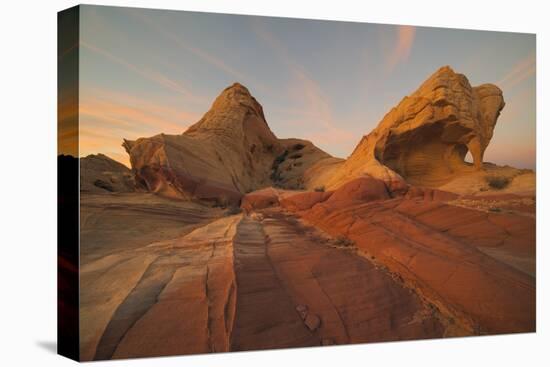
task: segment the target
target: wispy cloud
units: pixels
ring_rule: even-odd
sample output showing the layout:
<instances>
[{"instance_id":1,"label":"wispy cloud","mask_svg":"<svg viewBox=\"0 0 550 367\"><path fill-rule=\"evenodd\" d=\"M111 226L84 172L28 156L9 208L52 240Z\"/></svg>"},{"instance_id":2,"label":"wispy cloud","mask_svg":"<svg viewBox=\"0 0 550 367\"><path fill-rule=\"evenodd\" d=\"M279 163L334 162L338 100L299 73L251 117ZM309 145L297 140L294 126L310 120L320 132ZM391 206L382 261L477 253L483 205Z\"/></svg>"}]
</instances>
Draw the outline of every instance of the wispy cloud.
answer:
<instances>
[{"instance_id":1,"label":"wispy cloud","mask_svg":"<svg viewBox=\"0 0 550 367\"><path fill-rule=\"evenodd\" d=\"M109 129L102 129L95 127L93 129L87 128L81 128L79 134L79 155L82 157L92 154L102 153L128 166L129 168L130 164L128 155L121 146L122 140L117 136L113 135L113 132Z\"/></svg>"},{"instance_id":2,"label":"wispy cloud","mask_svg":"<svg viewBox=\"0 0 550 367\"><path fill-rule=\"evenodd\" d=\"M111 122L113 126L126 129L130 132L148 131L156 134L161 132L178 134L183 132L189 125L198 120L200 115L192 111L186 111L165 106L140 98L134 96L111 92L104 90L94 89L83 91L80 102L79 111L81 118L92 117Z\"/></svg>"},{"instance_id":3,"label":"wispy cloud","mask_svg":"<svg viewBox=\"0 0 550 367\"><path fill-rule=\"evenodd\" d=\"M398 64L407 61L409 57L414 41L416 32L416 28L412 26L399 25L401 26L397 26L397 38L394 46L386 62L386 71L389 72L393 71Z\"/></svg>"},{"instance_id":4,"label":"wispy cloud","mask_svg":"<svg viewBox=\"0 0 550 367\"><path fill-rule=\"evenodd\" d=\"M518 85L529 78L535 75L536 69L536 57L535 53L531 53L531 54L517 63L502 79L497 82L497 85L503 88L512 88L517 85Z\"/></svg>"},{"instance_id":5,"label":"wispy cloud","mask_svg":"<svg viewBox=\"0 0 550 367\"><path fill-rule=\"evenodd\" d=\"M90 43L85 41L81 41L80 45L89 50L101 55L110 60L118 64L123 66L144 78L172 91L180 94L191 100L196 101L203 102L204 98L196 95L179 83L171 79L159 72L151 70L135 65L112 53Z\"/></svg>"},{"instance_id":6,"label":"wispy cloud","mask_svg":"<svg viewBox=\"0 0 550 367\"><path fill-rule=\"evenodd\" d=\"M141 11L135 11L131 13L137 18L140 19L150 27L165 37L184 50L194 55L203 61L231 76L241 83L245 83L251 80L250 76L243 73L228 64L218 57L185 41L181 35L174 34L166 28L153 21ZM260 83L255 82L254 87L263 91L270 91L270 88L267 87Z\"/></svg>"},{"instance_id":7,"label":"wispy cloud","mask_svg":"<svg viewBox=\"0 0 550 367\"><path fill-rule=\"evenodd\" d=\"M60 60L64 58L66 56L73 51L78 49L79 44L80 43L76 42L68 48L63 51L58 55L58 59Z\"/></svg>"},{"instance_id":8,"label":"wispy cloud","mask_svg":"<svg viewBox=\"0 0 550 367\"><path fill-rule=\"evenodd\" d=\"M302 123L311 123L315 124L312 130L314 132L304 137L319 143L325 142L335 144L346 142L354 139L353 134L346 130L339 128L335 123L330 103L319 84L311 77L303 66L296 62L289 52L286 46L271 33L258 21L253 21L253 28L259 38L270 46L279 59L284 63L290 73L293 77L292 83L289 88L289 94L296 100L303 100L304 104L298 109L287 109L286 112L291 111L296 113L293 120L300 117L303 117Z\"/></svg>"},{"instance_id":9,"label":"wispy cloud","mask_svg":"<svg viewBox=\"0 0 550 367\"><path fill-rule=\"evenodd\" d=\"M89 154L101 152L109 155L116 154L119 158L127 154L120 146L124 138L131 139L163 133L172 134L181 134L193 123L200 119L200 114L159 104L142 98L123 93L94 88L82 90L79 108L80 124L80 155L84 156ZM128 164L124 158L123 163Z\"/></svg>"}]
</instances>

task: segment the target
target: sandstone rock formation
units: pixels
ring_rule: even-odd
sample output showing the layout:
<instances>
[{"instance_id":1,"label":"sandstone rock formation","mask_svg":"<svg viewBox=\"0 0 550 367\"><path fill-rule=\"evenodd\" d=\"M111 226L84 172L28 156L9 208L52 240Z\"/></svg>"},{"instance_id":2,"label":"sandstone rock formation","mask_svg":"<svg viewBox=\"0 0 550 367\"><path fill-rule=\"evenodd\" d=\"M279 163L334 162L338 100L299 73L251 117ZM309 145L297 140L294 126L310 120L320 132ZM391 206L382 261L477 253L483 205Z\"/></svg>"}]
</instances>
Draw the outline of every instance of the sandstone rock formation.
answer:
<instances>
[{"instance_id":1,"label":"sandstone rock formation","mask_svg":"<svg viewBox=\"0 0 550 367\"><path fill-rule=\"evenodd\" d=\"M89 155L80 159L80 180L81 192L103 193L112 192L131 192L135 191L135 185L134 176L129 168L103 154Z\"/></svg>"},{"instance_id":2,"label":"sandstone rock formation","mask_svg":"<svg viewBox=\"0 0 550 367\"><path fill-rule=\"evenodd\" d=\"M315 228L307 227L277 211L265 211L264 219L240 215L214 218L219 209L203 207L188 201L170 200L146 193L114 197L114 204L104 195L85 194L86 229L95 229L93 240L88 234L81 240L85 256L81 266L80 319L81 360L139 357L262 349L442 337L445 329L437 314L428 308L419 298L372 264L350 251L333 248ZM114 222L118 228L126 226L127 232L112 231ZM128 231L137 219L140 223L133 233ZM99 200L109 203L102 212ZM148 225L139 218L151 220L154 225ZM100 234L101 245L92 242ZM124 220L133 224L123 226ZM176 234L176 227L183 233Z\"/></svg>"},{"instance_id":3,"label":"sandstone rock formation","mask_svg":"<svg viewBox=\"0 0 550 367\"><path fill-rule=\"evenodd\" d=\"M491 84L472 88L465 77L444 66L388 113L373 132L363 138L347 161L332 157L305 140L277 138L269 128L261 106L240 83L225 89L202 119L181 135L161 135L123 142L131 160L132 171L102 155L81 158L80 267L80 335L82 360L266 349L485 334L536 331L535 207L534 172L483 163L483 154L492 137L497 117L504 104L501 91ZM240 203L242 210L223 210L217 207ZM463 161L468 150L475 161L471 164ZM135 191L120 196L105 193Z\"/></svg>"},{"instance_id":4,"label":"sandstone rock formation","mask_svg":"<svg viewBox=\"0 0 550 367\"><path fill-rule=\"evenodd\" d=\"M375 187L383 187L384 183L366 185L365 178L360 178L343 185L329 195L313 195L318 193L298 193L278 202L282 207L299 215L307 223L323 230L331 236L347 238L368 259L387 269L441 312L448 321L446 335L463 335L534 331L535 325L535 217L527 214L534 211L534 203L522 202L523 206L507 212L504 205L514 200L514 195L503 195L487 208L478 206L493 197L474 196L468 199L457 200L457 195L439 190L412 188L403 196L388 200L385 193Z\"/></svg>"},{"instance_id":5,"label":"sandstone rock formation","mask_svg":"<svg viewBox=\"0 0 550 367\"><path fill-rule=\"evenodd\" d=\"M308 141L297 139L278 139L269 128L261 106L245 87L237 83L227 88L219 95L203 118L181 135L159 135L134 141L125 140L123 145L129 154L137 184L149 191L171 197L208 200L224 205L238 203L244 193L272 186L285 189L332 190L354 179L367 175L384 181L391 196L404 195L410 185L444 189L460 194L501 190L490 185L491 176L502 176L507 183L509 192L519 191L528 192L534 188L534 174L530 171L499 167L483 162L483 155L491 140L498 116L504 105L503 93L497 86L489 84L472 87L466 77L445 66L436 71L413 93L405 98L385 116L374 130L362 139L347 160L333 157L318 148ZM464 161L469 151L473 159L472 164Z\"/></svg>"},{"instance_id":6,"label":"sandstone rock formation","mask_svg":"<svg viewBox=\"0 0 550 367\"><path fill-rule=\"evenodd\" d=\"M194 198L234 203L238 202L242 194L256 189L274 184L285 187L299 188L302 172L319 159L331 157L309 142L298 139L277 139L267 124L262 107L243 85L236 83L223 91L214 102L210 110L197 122L181 135L170 135L162 134L149 138L141 138L135 141L125 140L123 145L129 154L132 167L135 171L137 182L149 190L163 195L184 198Z\"/></svg>"},{"instance_id":7,"label":"sandstone rock formation","mask_svg":"<svg viewBox=\"0 0 550 367\"><path fill-rule=\"evenodd\" d=\"M490 142L497 119L504 103L501 90L494 85L486 84L473 88L464 75L456 73L447 65L438 70L420 86L418 90L406 97L384 117L376 128L362 139L352 154L327 183L329 187L336 187L352 178L367 174L383 180L393 186L398 185L404 179L409 183L433 186L441 185L457 174L469 170L482 168L484 152ZM473 166L463 162L468 150L473 158Z\"/></svg>"},{"instance_id":8,"label":"sandstone rock formation","mask_svg":"<svg viewBox=\"0 0 550 367\"><path fill-rule=\"evenodd\" d=\"M344 202L348 203L355 202L367 202L379 200L385 200L390 198L386 185L383 181L373 178L370 176L364 176L350 181L343 185L331 195L328 199L329 202Z\"/></svg>"}]
</instances>

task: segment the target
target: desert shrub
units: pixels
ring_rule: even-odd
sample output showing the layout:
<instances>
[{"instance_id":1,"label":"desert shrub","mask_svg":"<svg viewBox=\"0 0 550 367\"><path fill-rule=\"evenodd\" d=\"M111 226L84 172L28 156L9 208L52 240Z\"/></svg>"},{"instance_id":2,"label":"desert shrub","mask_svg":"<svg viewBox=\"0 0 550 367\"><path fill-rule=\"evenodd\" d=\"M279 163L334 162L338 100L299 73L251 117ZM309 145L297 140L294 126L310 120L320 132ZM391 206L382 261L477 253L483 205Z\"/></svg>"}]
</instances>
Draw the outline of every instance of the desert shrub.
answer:
<instances>
[{"instance_id":1,"label":"desert shrub","mask_svg":"<svg viewBox=\"0 0 550 367\"><path fill-rule=\"evenodd\" d=\"M275 185L282 180L281 174L279 170L279 166L286 160L288 154L288 150L285 150L285 151L274 159L272 166L272 172L270 177L272 181L273 181Z\"/></svg>"},{"instance_id":2,"label":"desert shrub","mask_svg":"<svg viewBox=\"0 0 550 367\"><path fill-rule=\"evenodd\" d=\"M279 166L282 162L284 162L288 154L288 150L285 150L285 151L275 158L275 159L273 163L273 168L275 168Z\"/></svg>"},{"instance_id":3,"label":"desert shrub","mask_svg":"<svg viewBox=\"0 0 550 367\"><path fill-rule=\"evenodd\" d=\"M491 188L499 190L504 188L508 186L510 182L509 178L501 176L488 176L487 175L486 180L488 184Z\"/></svg>"},{"instance_id":4,"label":"desert shrub","mask_svg":"<svg viewBox=\"0 0 550 367\"><path fill-rule=\"evenodd\" d=\"M274 169L271 174L270 177L271 180L276 184L281 181L282 181L282 176L280 171Z\"/></svg>"},{"instance_id":5,"label":"desert shrub","mask_svg":"<svg viewBox=\"0 0 550 367\"><path fill-rule=\"evenodd\" d=\"M344 236L339 236L335 239L334 243L336 246L341 247L354 247L355 245L354 241L351 240Z\"/></svg>"},{"instance_id":6,"label":"desert shrub","mask_svg":"<svg viewBox=\"0 0 550 367\"><path fill-rule=\"evenodd\" d=\"M320 187L316 187L314 190L314 191L319 192L325 192L325 187L323 186L318 186Z\"/></svg>"},{"instance_id":7,"label":"desert shrub","mask_svg":"<svg viewBox=\"0 0 550 367\"><path fill-rule=\"evenodd\" d=\"M294 154L288 157L291 159L298 159L302 157L302 155L303 154L298 153Z\"/></svg>"},{"instance_id":8,"label":"desert shrub","mask_svg":"<svg viewBox=\"0 0 550 367\"><path fill-rule=\"evenodd\" d=\"M304 144L297 143L299 144L295 144L292 149L295 151L301 150L306 147L305 146Z\"/></svg>"}]
</instances>

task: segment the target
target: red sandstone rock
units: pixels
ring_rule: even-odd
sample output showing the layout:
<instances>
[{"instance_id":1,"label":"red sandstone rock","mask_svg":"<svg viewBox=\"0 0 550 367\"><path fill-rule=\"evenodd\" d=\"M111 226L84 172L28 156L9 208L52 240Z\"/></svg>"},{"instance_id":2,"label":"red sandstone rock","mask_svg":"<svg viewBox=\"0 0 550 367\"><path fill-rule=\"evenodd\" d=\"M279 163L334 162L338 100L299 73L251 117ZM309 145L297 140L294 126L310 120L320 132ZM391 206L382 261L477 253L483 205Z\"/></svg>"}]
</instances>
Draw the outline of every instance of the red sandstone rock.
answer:
<instances>
[{"instance_id":1,"label":"red sandstone rock","mask_svg":"<svg viewBox=\"0 0 550 367\"><path fill-rule=\"evenodd\" d=\"M333 192L305 192L303 193L298 193L293 195L289 195L280 200L280 204L282 207L292 211L298 211L310 209L313 206L318 203L323 202L330 198Z\"/></svg>"},{"instance_id":2,"label":"red sandstone rock","mask_svg":"<svg viewBox=\"0 0 550 367\"><path fill-rule=\"evenodd\" d=\"M457 199L460 196L456 194L436 189L416 187L411 186L405 196L408 199L414 199L412 198L422 199L428 201L449 201Z\"/></svg>"},{"instance_id":3,"label":"red sandstone rock","mask_svg":"<svg viewBox=\"0 0 550 367\"><path fill-rule=\"evenodd\" d=\"M535 283L534 274L535 236L535 218L525 216L486 212L448 205L437 199L441 194L428 191L428 200L417 200L418 194L426 195L426 191L411 188L409 192L411 199L404 198L384 201L361 202L345 201L346 206L336 200L338 191L328 200L300 213L303 218L334 236L345 235L355 242L357 248L397 274L455 322L463 330L457 334L525 332L535 331Z\"/></svg>"},{"instance_id":4,"label":"red sandstone rock","mask_svg":"<svg viewBox=\"0 0 550 367\"><path fill-rule=\"evenodd\" d=\"M244 195L241 201L241 208L247 212L251 212L255 210L258 210L273 206L279 205L279 194L275 189L271 188L267 188L262 190L257 191Z\"/></svg>"},{"instance_id":5,"label":"red sandstone rock","mask_svg":"<svg viewBox=\"0 0 550 367\"><path fill-rule=\"evenodd\" d=\"M305 325L307 326L310 331L314 331L318 329L319 328L321 324L321 320L318 315L308 313L304 321Z\"/></svg>"},{"instance_id":6,"label":"red sandstone rock","mask_svg":"<svg viewBox=\"0 0 550 367\"><path fill-rule=\"evenodd\" d=\"M308 307L305 305L300 305L296 306L296 309L302 319L305 320L308 314Z\"/></svg>"},{"instance_id":7,"label":"red sandstone rock","mask_svg":"<svg viewBox=\"0 0 550 367\"><path fill-rule=\"evenodd\" d=\"M283 214L278 207L262 211L267 218L260 224L247 217L239 224L234 244L237 299L235 320L232 336L232 350L244 350L321 345L326 338L336 344L341 344L388 340L398 340L437 337L443 335L444 328L419 300L417 296L398 284L388 275L380 271L371 263L353 253L322 244L317 229L305 227ZM306 312L309 318L303 319Z\"/></svg>"},{"instance_id":8,"label":"red sandstone rock","mask_svg":"<svg viewBox=\"0 0 550 367\"><path fill-rule=\"evenodd\" d=\"M353 180L343 185L334 192L326 202L330 205L331 204L345 202L362 202L388 199L389 195L385 183L382 181L369 176L365 176Z\"/></svg>"}]
</instances>

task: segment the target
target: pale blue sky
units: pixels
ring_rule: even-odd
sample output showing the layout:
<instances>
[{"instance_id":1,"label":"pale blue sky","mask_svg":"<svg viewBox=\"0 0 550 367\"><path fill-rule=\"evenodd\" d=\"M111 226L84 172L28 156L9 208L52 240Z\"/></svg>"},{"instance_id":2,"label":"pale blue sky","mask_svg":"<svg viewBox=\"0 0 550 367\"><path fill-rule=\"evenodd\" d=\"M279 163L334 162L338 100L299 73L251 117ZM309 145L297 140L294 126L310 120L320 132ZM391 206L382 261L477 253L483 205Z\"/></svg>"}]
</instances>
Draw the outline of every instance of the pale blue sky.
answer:
<instances>
[{"instance_id":1,"label":"pale blue sky","mask_svg":"<svg viewBox=\"0 0 550 367\"><path fill-rule=\"evenodd\" d=\"M440 66L447 65L467 76L471 84L494 83L503 89L506 105L497 124L494 137L485 157L486 161L528 168L535 168L535 35L526 34L293 19L92 6L81 6L81 83L81 155L102 152L127 164L128 160L120 145L122 139L165 133L181 133L204 114L221 90L236 81L245 85L263 106L268 124L277 136L309 139L332 155L347 158L363 134L371 132L388 110L413 91Z\"/></svg>"}]
</instances>

